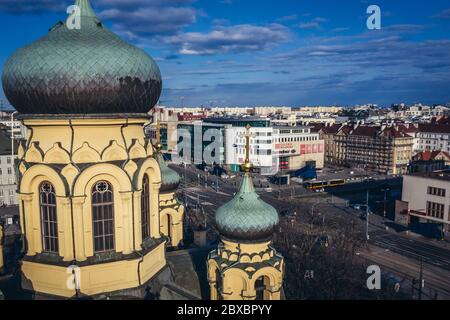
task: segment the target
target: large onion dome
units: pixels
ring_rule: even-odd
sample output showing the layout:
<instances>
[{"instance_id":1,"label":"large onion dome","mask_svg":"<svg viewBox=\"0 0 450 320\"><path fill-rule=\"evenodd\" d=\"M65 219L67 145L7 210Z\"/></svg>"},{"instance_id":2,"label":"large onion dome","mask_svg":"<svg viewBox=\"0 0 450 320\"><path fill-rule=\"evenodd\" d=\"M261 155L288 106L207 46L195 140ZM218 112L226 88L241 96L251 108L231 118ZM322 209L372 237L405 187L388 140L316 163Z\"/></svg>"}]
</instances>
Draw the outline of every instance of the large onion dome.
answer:
<instances>
[{"instance_id":1,"label":"large onion dome","mask_svg":"<svg viewBox=\"0 0 450 320\"><path fill-rule=\"evenodd\" d=\"M163 156L161 152L157 151L155 154L155 157L159 165L161 173L161 185L160 192L164 193L165 192L170 192L175 191L178 187L180 183L180 178L179 174L175 171L168 167Z\"/></svg>"},{"instance_id":2,"label":"large onion dome","mask_svg":"<svg viewBox=\"0 0 450 320\"><path fill-rule=\"evenodd\" d=\"M75 4L81 9L81 29L69 29L63 21L55 25L46 36L14 53L5 64L2 77L3 89L10 103L22 114L95 114L128 113L146 113L157 104L162 88L162 83L160 70L152 58L142 50L127 43L106 28L95 15L88 0L77 0Z\"/></svg>"},{"instance_id":3,"label":"large onion dome","mask_svg":"<svg viewBox=\"0 0 450 320\"><path fill-rule=\"evenodd\" d=\"M271 206L260 199L254 189L252 178L249 173L246 173L240 187L239 191L232 200L221 207L217 210L215 218L216 222L216 226L221 236L228 240L240 242L259 242L271 240L275 228L279 225L279 217L276 209Z\"/></svg>"}]
</instances>

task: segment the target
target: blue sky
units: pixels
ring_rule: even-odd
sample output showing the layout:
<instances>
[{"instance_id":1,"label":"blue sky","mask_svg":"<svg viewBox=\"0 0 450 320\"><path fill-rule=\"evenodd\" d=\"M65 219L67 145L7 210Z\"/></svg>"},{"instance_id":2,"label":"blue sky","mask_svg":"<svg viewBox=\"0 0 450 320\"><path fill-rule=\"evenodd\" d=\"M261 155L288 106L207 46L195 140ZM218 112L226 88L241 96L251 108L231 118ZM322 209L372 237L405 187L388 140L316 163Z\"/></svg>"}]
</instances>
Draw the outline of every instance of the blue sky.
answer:
<instances>
[{"instance_id":1,"label":"blue sky","mask_svg":"<svg viewBox=\"0 0 450 320\"><path fill-rule=\"evenodd\" d=\"M136 0L91 0L96 12L107 25L125 39L143 48L156 60L163 74L164 86L160 104L166 105L207 106L211 105L234 106L279 105L301 106L306 105L349 105L369 103L384 105L401 102L450 103L450 0L379 0L375 1L355 0ZM50 0L0 0L1 37L0 70L9 55L20 47L42 37L55 22L66 19L65 8L72 1ZM368 30L366 26L366 8L373 3L381 7L382 13L382 30ZM5 97L0 89L0 99Z\"/></svg>"}]
</instances>

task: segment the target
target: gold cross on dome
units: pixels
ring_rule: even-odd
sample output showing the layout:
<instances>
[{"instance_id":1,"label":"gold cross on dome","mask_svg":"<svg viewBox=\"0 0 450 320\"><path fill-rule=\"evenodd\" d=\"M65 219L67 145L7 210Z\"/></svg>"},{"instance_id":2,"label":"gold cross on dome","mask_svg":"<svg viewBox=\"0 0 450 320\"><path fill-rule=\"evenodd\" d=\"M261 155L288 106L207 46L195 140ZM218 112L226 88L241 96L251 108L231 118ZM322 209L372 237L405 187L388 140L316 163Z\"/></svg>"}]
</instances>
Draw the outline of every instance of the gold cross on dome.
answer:
<instances>
[{"instance_id":1,"label":"gold cross on dome","mask_svg":"<svg viewBox=\"0 0 450 320\"><path fill-rule=\"evenodd\" d=\"M250 161L250 138L256 137L256 134L252 134L250 133L251 127L248 123L245 128L246 129L246 133L244 135L240 134L239 137L245 137L246 141L246 156L244 164L242 166L243 171L247 173L248 173L251 171L252 167L252 165Z\"/></svg>"}]
</instances>

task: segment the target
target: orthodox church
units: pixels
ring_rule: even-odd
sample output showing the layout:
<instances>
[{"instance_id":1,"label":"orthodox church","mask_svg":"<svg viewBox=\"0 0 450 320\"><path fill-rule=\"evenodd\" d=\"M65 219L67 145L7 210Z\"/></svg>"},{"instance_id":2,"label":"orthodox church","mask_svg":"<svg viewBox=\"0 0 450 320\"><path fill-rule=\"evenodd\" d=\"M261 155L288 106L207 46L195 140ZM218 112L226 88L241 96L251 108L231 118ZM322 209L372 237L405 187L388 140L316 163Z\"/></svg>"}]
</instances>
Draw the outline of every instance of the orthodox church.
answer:
<instances>
[{"instance_id":1,"label":"orthodox church","mask_svg":"<svg viewBox=\"0 0 450 320\"><path fill-rule=\"evenodd\" d=\"M27 140L19 145L17 169L21 228L24 236L24 254L21 260L21 281L23 290L33 292L36 299L124 297L145 298L150 296L162 299L166 297L185 299L196 298L200 294L190 294L192 288L177 284L178 262L183 253L170 253L166 249L182 247L183 239L184 208L175 195L181 177L164 162L159 141L154 145L145 137L143 128L149 121L148 111L158 102L162 88L161 73L155 61L144 51L127 43L104 26L93 11L89 0L75 0L81 15L80 28L71 29L63 21L54 25L46 36L14 53L5 64L2 79L5 95L20 114L19 118L28 129ZM245 174L240 190L231 201L217 211L216 223L222 242L204 259L205 275L195 275L199 268L186 268L187 277L206 284L211 299L280 299L284 259L271 246L271 237L278 223L278 215L275 209L262 201L255 192L250 174L251 168L247 149L247 159L243 167Z\"/></svg>"}]
</instances>

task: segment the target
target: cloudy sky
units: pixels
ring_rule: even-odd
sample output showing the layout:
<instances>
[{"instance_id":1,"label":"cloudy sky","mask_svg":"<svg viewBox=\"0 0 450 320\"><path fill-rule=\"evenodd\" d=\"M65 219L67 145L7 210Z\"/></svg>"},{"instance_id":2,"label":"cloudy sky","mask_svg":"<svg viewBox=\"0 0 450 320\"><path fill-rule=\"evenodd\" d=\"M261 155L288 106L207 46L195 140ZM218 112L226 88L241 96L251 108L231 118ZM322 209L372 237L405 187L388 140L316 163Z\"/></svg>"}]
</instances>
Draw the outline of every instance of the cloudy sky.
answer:
<instances>
[{"instance_id":1,"label":"cloudy sky","mask_svg":"<svg viewBox=\"0 0 450 320\"><path fill-rule=\"evenodd\" d=\"M164 86L161 105L207 106L214 105L232 106L277 105L300 106L304 105L335 104L348 105L370 103L385 105L399 102L450 103L450 0L378 0L374 1L356 0L149 0L92 0L93 7L106 25L129 41L143 48L157 61L163 74ZM43 36L55 22L66 18L65 9L70 1L52 0L0 0L1 39L0 56L0 71L8 56L22 46ZM378 4L382 11L382 30L367 30L367 7L372 4ZM5 97L0 89L0 99Z\"/></svg>"}]
</instances>

